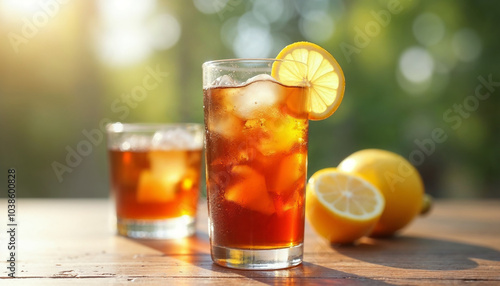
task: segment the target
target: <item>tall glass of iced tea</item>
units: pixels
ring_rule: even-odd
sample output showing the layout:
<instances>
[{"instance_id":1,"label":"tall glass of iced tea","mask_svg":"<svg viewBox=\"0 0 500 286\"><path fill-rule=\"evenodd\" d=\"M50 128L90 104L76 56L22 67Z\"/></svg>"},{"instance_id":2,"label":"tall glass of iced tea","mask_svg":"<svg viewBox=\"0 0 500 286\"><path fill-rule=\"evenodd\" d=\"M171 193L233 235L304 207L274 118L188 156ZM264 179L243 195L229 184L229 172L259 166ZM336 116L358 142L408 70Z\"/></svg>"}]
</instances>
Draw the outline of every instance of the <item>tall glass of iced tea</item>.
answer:
<instances>
[{"instance_id":1,"label":"tall glass of iced tea","mask_svg":"<svg viewBox=\"0 0 500 286\"><path fill-rule=\"evenodd\" d=\"M109 155L112 195L116 203L117 224L118 234L136 238L154 238L159 239L178 238L192 235L195 231L195 219L199 194L201 162L204 133L202 124L130 124L115 123L107 125L108 151Z\"/></svg>"},{"instance_id":2,"label":"tall glass of iced tea","mask_svg":"<svg viewBox=\"0 0 500 286\"><path fill-rule=\"evenodd\" d=\"M287 61L271 59L239 59L207 62L203 64L203 83L206 138L206 175L209 216L209 230L212 260L216 263L227 267L246 269L276 269L294 266L302 263L304 227L304 202L307 162L308 128L308 104L305 80L293 86L284 85L271 76L273 65L285 65ZM293 68L303 65L303 69L308 69L305 64L294 62Z\"/></svg>"}]
</instances>

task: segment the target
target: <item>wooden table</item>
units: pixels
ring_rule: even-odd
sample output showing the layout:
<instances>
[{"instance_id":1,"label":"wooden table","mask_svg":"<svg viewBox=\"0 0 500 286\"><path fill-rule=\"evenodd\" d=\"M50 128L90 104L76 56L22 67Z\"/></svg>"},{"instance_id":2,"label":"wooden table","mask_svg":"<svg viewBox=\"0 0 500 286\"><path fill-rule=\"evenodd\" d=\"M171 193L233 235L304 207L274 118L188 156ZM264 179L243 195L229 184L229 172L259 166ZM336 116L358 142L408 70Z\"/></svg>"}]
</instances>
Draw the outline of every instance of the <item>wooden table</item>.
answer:
<instances>
[{"instance_id":1,"label":"wooden table","mask_svg":"<svg viewBox=\"0 0 500 286\"><path fill-rule=\"evenodd\" d=\"M324 241L306 224L304 264L290 269L274 271L242 271L229 269L212 264L209 252L209 240L207 234L207 216L205 203L200 204L197 235L190 238L170 241L136 240L115 235L112 208L108 200L92 199L18 199L17 204L17 278L9 278L5 260L8 256L7 249L7 199L1 199L0 206L1 217L0 250L1 271L0 285L74 285L121 284L131 282L135 284L194 285L212 284L221 285L283 285L301 284L314 285L360 284L379 285L468 284L472 282L483 285L500 285L500 200L470 201L437 201L430 215L416 220L397 237L392 239L364 239L356 246L332 246Z\"/></svg>"}]
</instances>

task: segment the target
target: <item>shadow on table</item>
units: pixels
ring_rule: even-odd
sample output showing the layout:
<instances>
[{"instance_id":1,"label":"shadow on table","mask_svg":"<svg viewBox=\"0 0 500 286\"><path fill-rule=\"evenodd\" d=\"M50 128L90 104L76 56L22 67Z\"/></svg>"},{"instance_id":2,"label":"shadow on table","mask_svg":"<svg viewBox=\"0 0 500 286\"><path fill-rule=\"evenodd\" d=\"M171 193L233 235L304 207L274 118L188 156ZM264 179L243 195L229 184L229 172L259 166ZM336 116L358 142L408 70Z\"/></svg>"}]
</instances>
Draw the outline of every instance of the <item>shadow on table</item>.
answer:
<instances>
[{"instance_id":1,"label":"shadow on table","mask_svg":"<svg viewBox=\"0 0 500 286\"><path fill-rule=\"evenodd\" d=\"M210 256L209 239L207 233L197 233L195 236L183 239L166 241L158 240L143 240L133 239L133 241L162 252L165 256L173 256L180 260L206 270L221 273L214 278L226 278L237 275L268 285L334 285L338 284L343 285L357 285L361 284L378 285L394 285L385 282L361 276L339 271L305 261L301 265L287 269L277 270L239 270L223 267L213 263Z\"/></svg>"},{"instance_id":2,"label":"shadow on table","mask_svg":"<svg viewBox=\"0 0 500 286\"><path fill-rule=\"evenodd\" d=\"M162 252L165 256L178 256L193 257L193 260L200 256L206 256L210 257L209 239L207 233L201 233L197 232L196 234L190 237L178 239L165 240L147 239L136 239L128 238L135 242Z\"/></svg>"},{"instance_id":3,"label":"shadow on table","mask_svg":"<svg viewBox=\"0 0 500 286\"><path fill-rule=\"evenodd\" d=\"M302 264L292 268L279 270L269 270L265 271L259 270L238 270L226 268L212 263L208 270L224 273L235 273L241 276L269 285L322 285L394 285L383 281L339 271L305 261Z\"/></svg>"},{"instance_id":4,"label":"shadow on table","mask_svg":"<svg viewBox=\"0 0 500 286\"><path fill-rule=\"evenodd\" d=\"M344 246L332 245L332 248L343 255L363 261L371 263L395 268L410 269L435 270L447 271L448 270L462 270L476 268L479 264L470 258L474 258L495 261L500 261L500 252L492 248L452 241L428 238L407 236L397 236L392 238L380 239L363 239L360 244L351 246Z\"/></svg>"}]
</instances>

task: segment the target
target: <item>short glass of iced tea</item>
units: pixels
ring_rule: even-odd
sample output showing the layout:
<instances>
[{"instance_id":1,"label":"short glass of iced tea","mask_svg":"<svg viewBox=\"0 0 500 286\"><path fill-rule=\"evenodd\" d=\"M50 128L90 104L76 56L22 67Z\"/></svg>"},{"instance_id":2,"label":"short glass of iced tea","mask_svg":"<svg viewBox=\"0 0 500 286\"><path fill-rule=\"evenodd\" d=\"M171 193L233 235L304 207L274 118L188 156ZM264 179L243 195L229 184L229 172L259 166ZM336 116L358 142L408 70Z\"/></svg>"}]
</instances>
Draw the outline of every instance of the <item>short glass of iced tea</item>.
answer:
<instances>
[{"instance_id":1,"label":"short glass of iced tea","mask_svg":"<svg viewBox=\"0 0 500 286\"><path fill-rule=\"evenodd\" d=\"M301 263L303 252L305 192L307 161L308 131L308 111L307 88L305 82L292 86L282 84L271 76L273 65L283 64L287 61L271 59L239 59L211 61L203 64L204 115L206 134L206 176L209 217L209 232L212 258L215 263L226 267L244 269L277 269L290 267ZM305 64L294 62L293 66L302 65L307 68Z\"/></svg>"},{"instance_id":2,"label":"short glass of iced tea","mask_svg":"<svg viewBox=\"0 0 500 286\"><path fill-rule=\"evenodd\" d=\"M114 198L117 218L117 230L120 235L136 238L169 239L189 236L195 233L195 220L199 195L202 152L204 133L203 124L130 124L114 123L107 126L107 141L110 166L111 188L111 193Z\"/></svg>"}]
</instances>

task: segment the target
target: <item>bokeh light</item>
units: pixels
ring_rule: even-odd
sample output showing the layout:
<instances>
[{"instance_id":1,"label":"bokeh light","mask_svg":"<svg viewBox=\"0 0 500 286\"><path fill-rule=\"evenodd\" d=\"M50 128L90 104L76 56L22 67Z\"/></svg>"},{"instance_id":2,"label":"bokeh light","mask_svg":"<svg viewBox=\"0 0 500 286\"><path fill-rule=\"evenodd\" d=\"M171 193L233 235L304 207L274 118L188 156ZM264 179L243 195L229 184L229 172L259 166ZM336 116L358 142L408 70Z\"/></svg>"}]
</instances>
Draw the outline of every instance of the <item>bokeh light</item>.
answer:
<instances>
[{"instance_id":1,"label":"bokeh light","mask_svg":"<svg viewBox=\"0 0 500 286\"><path fill-rule=\"evenodd\" d=\"M411 47L404 52L401 56L399 62L399 68L402 73L406 79L414 83L421 83L427 81L431 78L434 68L434 61L432 57L427 50L419 47Z\"/></svg>"},{"instance_id":2,"label":"bokeh light","mask_svg":"<svg viewBox=\"0 0 500 286\"><path fill-rule=\"evenodd\" d=\"M297 12L302 16L306 16L308 14L312 12L319 11L329 11L330 5L330 1L328 0L311 0L307 1L294 1Z\"/></svg>"},{"instance_id":3,"label":"bokeh light","mask_svg":"<svg viewBox=\"0 0 500 286\"><path fill-rule=\"evenodd\" d=\"M332 18L329 14L324 11L309 11L311 12L304 13L301 18L299 24L300 30L306 39L313 42L322 43L328 40L333 35L335 24Z\"/></svg>"},{"instance_id":4,"label":"bokeh light","mask_svg":"<svg viewBox=\"0 0 500 286\"><path fill-rule=\"evenodd\" d=\"M269 24L258 21L252 12L247 12L238 19L236 38L234 39L233 50L236 56L242 58L265 58L270 56L273 42L271 37Z\"/></svg>"},{"instance_id":5,"label":"bokeh light","mask_svg":"<svg viewBox=\"0 0 500 286\"><path fill-rule=\"evenodd\" d=\"M15 0L4 0L0 2L0 15L6 18L13 18L20 15L24 16L29 15L35 13L39 9L39 5L40 1L38 0L27 0L23 1Z\"/></svg>"},{"instance_id":6,"label":"bokeh light","mask_svg":"<svg viewBox=\"0 0 500 286\"><path fill-rule=\"evenodd\" d=\"M463 28L458 31L453 35L452 44L452 49L455 55L462 61L466 62L470 62L476 60L480 56L482 49L482 45L481 40L478 35L473 29L467 28Z\"/></svg>"},{"instance_id":7,"label":"bokeh light","mask_svg":"<svg viewBox=\"0 0 500 286\"><path fill-rule=\"evenodd\" d=\"M222 41L226 48L231 49L233 48L234 39L235 39L238 33L238 23L239 17L231 17L224 22L220 29L220 37Z\"/></svg>"},{"instance_id":8,"label":"bokeh light","mask_svg":"<svg viewBox=\"0 0 500 286\"><path fill-rule=\"evenodd\" d=\"M269 24L273 23L279 20L282 16L284 12L284 5L283 0L275 0L271 1L267 0L255 0L253 3L252 13L258 21Z\"/></svg>"},{"instance_id":9,"label":"bokeh light","mask_svg":"<svg viewBox=\"0 0 500 286\"><path fill-rule=\"evenodd\" d=\"M96 33L96 51L102 62L111 66L124 66L136 64L147 59L155 50L165 50L175 45L179 40L181 33L181 28L180 24L176 18L170 14L166 13L154 14L157 4L156 0L152 0L140 1L140 5L133 0L100 0L98 3L98 10L100 14L101 24L100 28Z\"/></svg>"},{"instance_id":10,"label":"bokeh light","mask_svg":"<svg viewBox=\"0 0 500 286\"><path fill-rule=\"evenodd\" d=\"M431 46L436 44L440 42L443 38L445 34L445 27L443 22L441 18L435 14L431 13L421 13L414 21L412 27L413 33L415 37L419 43L425 46Z\"/></svg>"},{"instance_id":11,"label":"bokeh light","mask_svg":"<svg viewBox=\"0 0 500 286\"><path fill-rule=\"evenodd\" d=\"M149 32L150 37L149 42L151 43L152 47L158 50L165 50L172 47L178 42L181 35L181 26L177 19L173 15L166 13L162 13L164 14L157 15L150 21Z\"/></svg>"},{"instance_id":12,"label":"bokeh light","mask_svg":"<svg viewBox=\"0 0 500 286\"><path fill-rule=\"evenodd\" d=\"M98 3L98 10L100 14L102 28L97 32L96 45L97 53L104 63L116 66L134 64L146 59L151 54L151 47L149 43L148 30L145 21L148 17L153 12L156 2L155 0L141 1L139 5L134 4L133 0L100 0Z\"/></svg>"},{"instance_id":13,"label":"bokeh light","mask_svg":"<svg viewBox=\"0 0 500 286\"><path fill-rule=\"evenodd\" d=\"M218 0L214 1L198 0L193 0L195 6L198 10L199 11L205 14L212 14L217 13L221 11L225 8L229 1L230 0Z\"/></svg>"}]
</instances>

